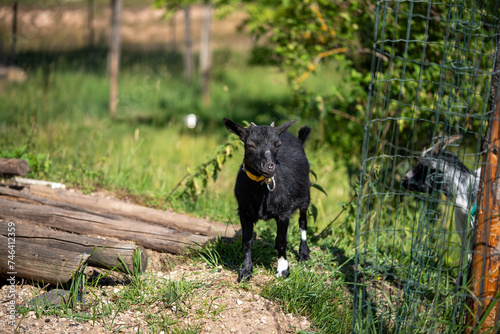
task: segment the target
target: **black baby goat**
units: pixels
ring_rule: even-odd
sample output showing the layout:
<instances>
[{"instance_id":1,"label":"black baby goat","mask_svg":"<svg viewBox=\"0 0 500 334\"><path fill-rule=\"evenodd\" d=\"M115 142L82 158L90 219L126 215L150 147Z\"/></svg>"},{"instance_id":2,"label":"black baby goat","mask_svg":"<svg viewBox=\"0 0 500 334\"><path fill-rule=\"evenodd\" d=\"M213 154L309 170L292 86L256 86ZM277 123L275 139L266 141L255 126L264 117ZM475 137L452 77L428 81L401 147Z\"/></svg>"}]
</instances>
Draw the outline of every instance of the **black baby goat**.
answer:
<instances>
[{"instance_id":1,"label":"black baby goat","mask_svg":"<svg viewBox=\"0 0 500 334\"><path fill-rule=\"evenodd\" d=\"M460 236L462 245L462 254L467 246L467 231L469 223L474 227L471 211L476 207L481 169L470 171L459 159L455 154L445 150L446 147L453 142L460 139L461 135L456 135L441 140L428 150L424 151L418 162L403 178L402 183L403 187L409 190L429 194L436 190L446 195L447 199L454 201L455 211L455 222L457 231Z\"/></svg>"},{"instance_id":2,"label":"black baby goat","mask_svg":"<svg viewBox=\"0 0 500 334\"><path fill-rule=\"evenodd\" d=\"M309 249L306 241L307 221L307 212L310 200L309 164L304 151L303 146L311 131L310 127L302 127L299 131L298 138L286 131L296 120L290 121L275 128L274 123L269 126L257 126L253 123L246 128L224 117L223 122L229 131L239 136L244 144L244 159L236 180L235 191L242 230L242 236L244 255L244 260L238 276L238 281L250 279L253 269L251 254L253 239L253 226L260 219L267 220L274 217L277 224L277 235L274 243L278 253L278 262L276 276L286 277L290 271L286 255L287 239L287 233L290 217L295 210L299 209L299 225L301 233L301 241L299 251L299 257L301 261L309 260Z\"/></svg>"}]
</instances>

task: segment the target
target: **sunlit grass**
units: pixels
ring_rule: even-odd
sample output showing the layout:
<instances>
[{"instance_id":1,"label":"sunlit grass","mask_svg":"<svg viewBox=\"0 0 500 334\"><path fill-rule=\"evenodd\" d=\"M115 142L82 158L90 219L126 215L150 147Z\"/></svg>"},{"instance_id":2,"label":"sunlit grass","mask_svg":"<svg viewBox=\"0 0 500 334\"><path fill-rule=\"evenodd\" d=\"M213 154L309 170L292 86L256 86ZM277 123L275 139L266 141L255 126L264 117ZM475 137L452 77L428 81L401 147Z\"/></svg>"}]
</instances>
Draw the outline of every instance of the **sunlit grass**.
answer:
<instances>
[{"instance_id":1,"label":"sunlit grass","mask_svg":"<svg viewBox=\"0 0 500 334\"><path fill-rule=\"evenodd\" d=\"M236 173L242 160L242 152L236 152L224 167L216 183L209 183L207 190L195 203L164 202L167 196L189 170L205 162L217 146L225 141L228 133L221 123L223 117L266 123L276 119L275 107L290 103L292 94L286 83L285 76L272 66L248 66L241 57L222 51L215 57L234 67L214 67L211 104L205 107L199 100L199 86L184 82L167 64L141 63L123 69L120 79L120 99L117 119L110 119L107 109L108 87L107 78L97 71L85 71L85 65L70 60L76 55L66 55L54 66L33 64L28 66L29 80L21 84L5 84L0 92L0 146L5 150L28 144L28 150L34 153L45 153L50 163L50 171L45 178L80 188L87 192L102 189L124 195L132 195L140 202L162 208L172 206L178 210L209 218L237 223L236 204L232 195ZM328 197L312 188L312 197L319 213L316 230L325 226L340 209L339 202L348 200L349 191L342 165L328 148L316 149L314 144L309 144L306 149L312 168L318 176L317 182L328 192ZM198 126L191 130L184 125L184 117L191 113L198 115ZM29 62L32 56L21 57L22 61ZM298 127L289 131L297 133Z\"/></svg>"}]
</instances>

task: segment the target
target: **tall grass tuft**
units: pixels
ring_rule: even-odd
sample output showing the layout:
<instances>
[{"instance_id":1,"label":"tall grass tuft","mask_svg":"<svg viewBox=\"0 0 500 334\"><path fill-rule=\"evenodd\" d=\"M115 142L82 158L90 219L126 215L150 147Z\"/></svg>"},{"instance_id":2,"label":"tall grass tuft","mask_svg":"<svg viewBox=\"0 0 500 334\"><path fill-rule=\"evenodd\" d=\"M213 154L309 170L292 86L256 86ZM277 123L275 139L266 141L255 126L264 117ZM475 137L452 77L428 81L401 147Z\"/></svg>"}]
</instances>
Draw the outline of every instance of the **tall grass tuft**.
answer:
<instances>
[{"instance_id":1,"label":"tall grass tuft","mask_svg":"<svg viewBox=\"0 0 500 334\"><path fill-rule=\"evenodd\" d=\"M352 295L348 292L345 282L339 279L338 271L329 274L323 273L318 273L313 270L308 270L306 267L298 268L292 271L289 277L283 280L274 280L268 283L263 289L262 294L264 297L281 302L286 312L307 316L312 320L314 326L322 333L351 333L352 313Z\"/></svg>"}]
</instances>

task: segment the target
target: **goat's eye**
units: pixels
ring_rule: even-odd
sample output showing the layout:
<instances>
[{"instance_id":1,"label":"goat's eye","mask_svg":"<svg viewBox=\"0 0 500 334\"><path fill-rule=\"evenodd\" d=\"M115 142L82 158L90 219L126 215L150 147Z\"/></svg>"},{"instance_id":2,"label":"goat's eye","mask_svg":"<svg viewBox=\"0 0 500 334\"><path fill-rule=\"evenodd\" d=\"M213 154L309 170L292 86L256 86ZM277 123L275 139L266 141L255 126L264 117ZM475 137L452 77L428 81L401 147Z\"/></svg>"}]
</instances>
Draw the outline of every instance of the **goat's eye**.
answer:
<instances>
[{"instance_id":1,"label":"goat's eye","mask_svg":"<svg viewBox=\"0 0 500 334\"><path fill-rule=\"evenodd\" d=\"M256 149L256 144L253 142L247 142L246 145L247 149L254 150Z\"/></svg>"},{"instance_id":2,"label":"goat's eye","mask_svg":"<svg viewBox=\"0 0 500 334\"><path fill-rule=\"evenodd\" d=\"M278 148L281 146L281 141L279 140L275 143L275 147Z\"/></svg>"}]
</instances>

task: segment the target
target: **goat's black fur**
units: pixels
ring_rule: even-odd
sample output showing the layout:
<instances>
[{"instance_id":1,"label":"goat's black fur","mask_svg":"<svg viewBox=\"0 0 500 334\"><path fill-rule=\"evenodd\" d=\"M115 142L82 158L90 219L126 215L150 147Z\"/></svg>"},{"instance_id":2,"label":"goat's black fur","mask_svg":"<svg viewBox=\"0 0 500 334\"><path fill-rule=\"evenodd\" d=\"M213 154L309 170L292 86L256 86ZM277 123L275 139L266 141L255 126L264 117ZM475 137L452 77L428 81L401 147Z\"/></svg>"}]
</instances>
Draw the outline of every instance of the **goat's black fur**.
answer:
<instances>
[{"instance_id":1,"label":"goat's black fur","mask_svg":"<svg viewBox=\"0 0 500 334\"><path fill-rule=\"evenodd\" d=\"M244 261L238 276L238 281L249 279L252 275L252 266L251 251L253 239L253 226L260 219L267 220L273 217L277 223L277 235L275 241L275 246L278 252L278 266L276 275L286 277L289 272L288 263L286 259L287 233L290 217L295 210L299 210L299 224L301 232L301 241L299 251L299 260L304 261L309 259L309 249L306 241L307 219L307 211L310 200L309 164L304 151L303 146L311 131L309 127L302 127L299 131L298 138L286 131L296 120L277 126L257 126L253 124L246 128L228 119L224 118L223 122L229 131L238 135L245 145L244 161L238 173L235 186L235 191L242 230L242 236L244 252ZM259 177L258 181L251 179L248 174Z\"/></svg>"}]
</instances>

